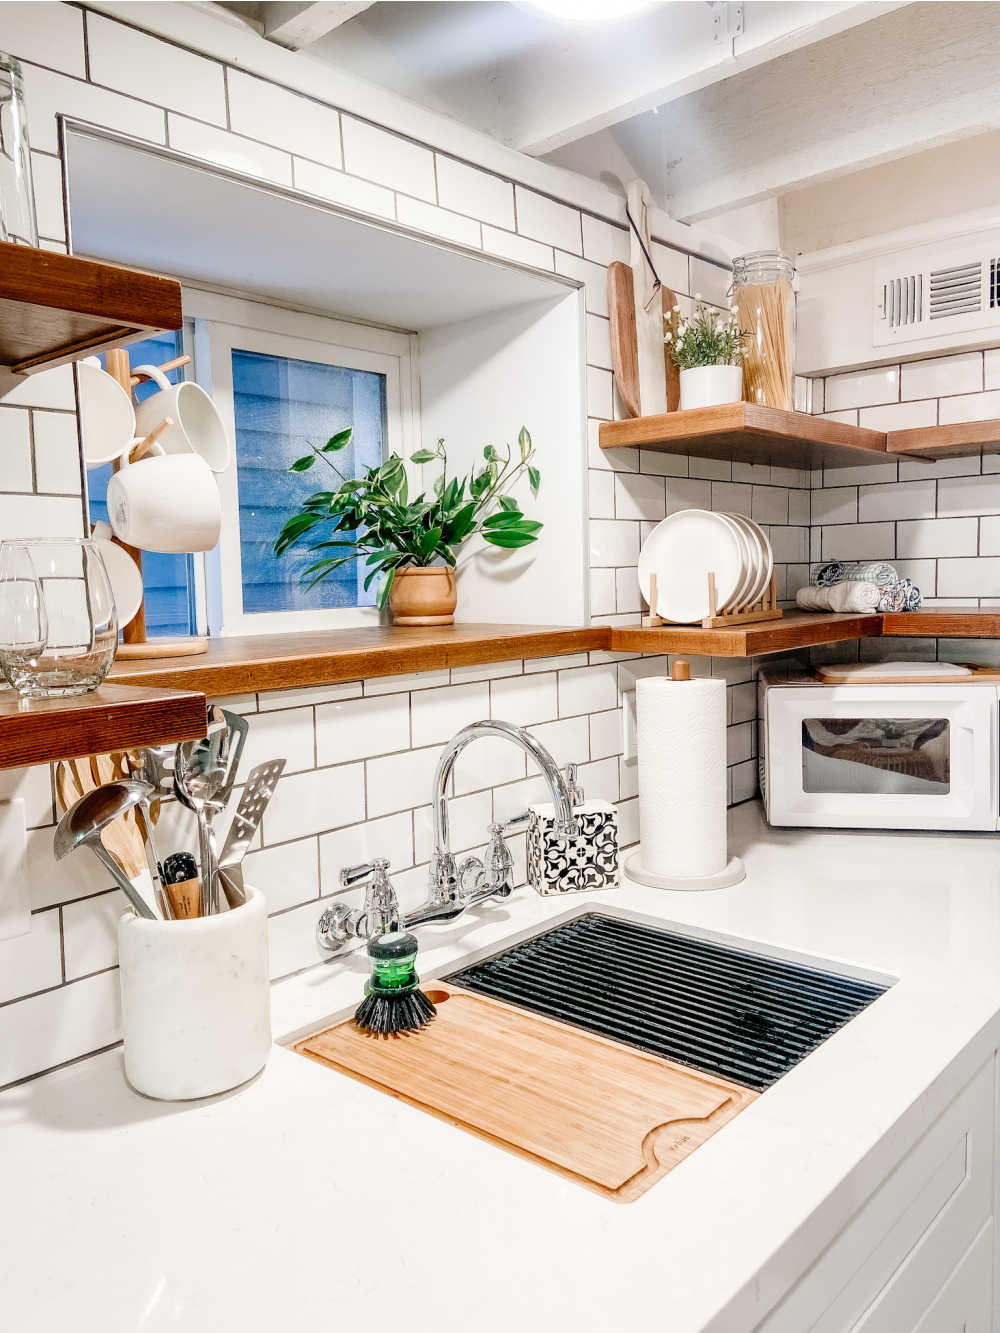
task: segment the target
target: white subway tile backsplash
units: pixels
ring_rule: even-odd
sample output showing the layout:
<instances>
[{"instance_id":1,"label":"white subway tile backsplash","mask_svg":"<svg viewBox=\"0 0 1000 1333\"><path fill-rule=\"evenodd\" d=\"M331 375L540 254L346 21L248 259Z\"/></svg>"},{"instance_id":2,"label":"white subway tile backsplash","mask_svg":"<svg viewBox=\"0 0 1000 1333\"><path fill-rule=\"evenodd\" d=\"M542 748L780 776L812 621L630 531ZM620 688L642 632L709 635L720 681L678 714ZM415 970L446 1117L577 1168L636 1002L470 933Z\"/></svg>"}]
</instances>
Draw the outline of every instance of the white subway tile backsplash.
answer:
<instances>
[{"instance_id":1,"label":"white subway tile backsplash","mask_svg":"<svg viewBox=\"0 0 1000 1333\"><path fill-rule=\"evenodd\" d=\"M450 679L450 672L447 668L439 670L369 678L363 682L365 697L433 688L448 684Z\"/></svg>"},{"instance_id":2,"label":"white subway tile backsplash","mask_svg":"<svg viewBox=\"0 0 1000 1333\"><path fill-rule=\"evenodd\" d=\"M248 853L244 861L244 883L264 893L269 915L319 897L319 849L316 837L309 837Z\"/></svg>"},{"instance_id":3,"label":"white subway tile backsplash","mask_svg":"<svg viewBox=\"0 0 1000 1333\"><path fill-rule=\"evenodd\" d=\"M266 845L289 841L365 819L365 772L363 763L353 763L330 768L282 776L263 818L263 840Z\"/></svg>"},{"instance_id":4,"label":"white subway tile backsplash","mask_svg":"<svg viewBox=\"0 0 1000 1333\"><path fill-rule=\"evenodd\" d=\"M990 475L946 478L937 482L937 514L942 517L957 517L989 513L1000 514L1000 474Z\"/></svg>"},{"instance_id":5,"label":"white subway tile backsplash","mask_svg":"<svg viewBox=\"0 0 1000 1333\"><path fill-rule=\"evenodd\" d=\"M31 915L29 934L15 938L0 940L0 1006L19 998L63 984L59 912L56 908Z\"/></svg>"},{"instance_id":6,"label":"white subway tile backsplash","mask_svg":"<svg viewBox=\"0 0 1000 1333\"><path fill-rule=\"evenodd\" d=\"M588 364L610 370L612 365L609 321L595 315L587 314L586 319L586 356Z\"/></svg>"},{"instance_id":7,"label":"white subway tile backsplash","mask_svg":"<svg viewBox=\"0 0 1000 1333\"><path fill-rule=\"evenodd\" d=\"M588 472L589 518L615 518L615 473L592 468Z\"/></svg>"},{"instance_id":8,"label":"white subway tile backsplash","mask_svg":"<svg viewBox=\"0 0 1000 1333\"><path fill-rule=\"evenodd\" d=\"M713 482L711 489L711 509L718 511L732 512L749 515L751 510L752 502L752 486L746 483Z\"/></svg>"},{"instance_id":9,"label":"white subway tile backsplash","mask_svg":"<svg viewBox=\"0 0 1000 1333\"><path fill-rule=\"evenodd\" d=\"M1000 555L1000 516L984 516L980 521L979 555L984 556L995 556Z\"/></svg>"},{"instance_id":10,"label":"white subway tile backsplash","mask_svg":"<svg viewBox=\"0 0 1000 1333\"><path fill-rule=\"evenodd\" d=\"M614 414L613 401L613 378L610 371L587 365L586 372L587 394L587 412L589 417L607 420L611 420Z\"/></svg>"},{"instance_id":11,"label":"white subway tile backsplash","mask_svg":"<svg viewBox=\"0 0 1000 1333\"><path fill-rule=\"evenodd\" d=\"M165 115L161 109L29 63L23 67L30 142L35 150L57 154L59 145L57 116L62 115L95 124L152 142L165 143ZM3 10L5 19L12 6L6 5ZM66 13L68 7L64 6L53 13Z\"/></svg>"},{"instance_id":12,"label":"white subway tile backsplash","mask_svg":"<svg viewBox=\"0 0 1000 1333\"><path fill-rule=\"evenodd\" d=\"M623 750L623 712L620 706L606 711L592 714L589 719L589 741L591 758L595 760L621 754Z\"/></svg>"},{"instance_id":13,"label":"white subway tile backsplash","mask_svg":"<svg viewBox=\"0 0 1000 1333\"><path fill-rule=\"evenodd\" d=\"M983 355L980 351L904 363L901 368L901 399L935 399L941 396L980 392L983 388Z\"/></svg>"},{"instance_id":14,"label":"white subway tile backsplash","mask_svg":"<svg viewBox=\"0 0 1000 1333\"><path fill-rule=\"evenodd\" d=\"M748 513L758 524L780 524L797 521L790 517L789 510L791 493L786 488L778 486L752 486L750 511L739 510L735 512ZM808 506L808 495L806 499Z\"/></svg>"},{"instance_id":15,"label":"white subway tile backsplash","mask_svg":"<svg viewBox=\"0 0 1000 1333\"><path fill-rule=\"evenodd\" d=\"M939 420L942 425L993 419L1000 416L1000 390L993 390L988 392L962 395L941 400L939 406Z\"/></svg>"},{"instance_id":16,"label":"white subway tile backsplash","mask_svg":"<svg viewBox=\"0 0 1000 1333\"><path fill-rule=\"evenodd\" d=\"M768 529L768 536L776 563L801 563L808 560L808 545L809 529L801 527L791 527L773 526Z\"/></svg>"},{"instance_id":17,"label":"white subway tile backsplash","mask_svg":"<svg viewBox=\"0 0 1000 1333\"><path fill-rule=\"evenodd\" d=\"M554 267L554 253L551 247L507 231L484 224L482 242L485 251L517 263L551 272Z\"/></svg>"},{"instance_id":18,"label":"white subway tile backsplash","mask_svg":"<svg viewBox=\"0 0 1000 1333\"><path fill-rule=\"evenodd\" d=\"M452 853L467 852L483 843L487 839L489 826L493 819L493 799L491 791L485 790L452 798L448 807L448 825ZM432 807L429 803L413 810L413 830L414 860L417 865L430 861L433 850L433 830Z\"/></svg>"},{"instance_id":19,"label":"white subway tile backsplash","mask_svg":"<svg viewBox=\"0 0 1000 1333\"><path fill-rule=\"evenodd\" d=\"M579 280L584 284L586 307L587 311L608 318L607 279L606 268L573 254L557 249L555 253L555 269L559 274Z\"/></svg>"},{"instance_id":20,"label":"white subway tile backsplash","mask_svg":"<svg viewBox=\"0 0 1000 1333\"><path fill-rule=\"evenodd\" d=\"M893 403L880 406L861 408L859 415L859 426L880 431L893 431L932 426L937 423L937 399L925 399L911 402Z\"/></svg>"},{"instance_id":21,"label":"white subway tile backsplash","mask_svg":"<svg viewBox=\"0 0 1000 1333\"><path fill-rule=\"evenodd\" d=\"M811 520L811 492L807 490L788 490L788 509L787 520L790 525L808 525Z\"/></svg>"},{"instance_id":22,"label":"white subway tile backsplash","mask_svg":"<svg viewBox=\"0 0 1000 1333\"><path fill-rule=\"evenodd\" d=\"M693 478L701 478L716 481L730 481L732 476L732 464L730 460L709 458L692 457L686 459L687 467L681 470L679 475L687 475ZM644 470L652 471L657 469L649 468ZM650 456L656 458L655 454Z\"/></svg>"},{"instance_id":23,"label":"white subway tile backsplash","mask_svg":"<svg viewBox=\"0 0 1000 1333\"><path fill-rule=\"evenodd\" d=\"M592 761L578 767L578 780L586 793L588 799L601 799L616 803L620 796L619 773L619 758L611 757Z\"/></svg>"},{"instance_id":24,"label":"white subway tile backsplash","mask_svg":"<svg viewBox=\"0 0 1000 1333\"><path fill-rule=\"evenodd\" d=\"M1000 558L970 558L942 559L938 565L937 595L941 598L965 598L972 597L997 598L1000 594Z\"/></svg>"},{"instance_id":25,"label":"white subway tile backsplash","mask_svg":"<svg viewBox=\"0 0 1000 1333\"><path fill-rule=\"evenodd\" d=\"M66 980L71 981L118 965L118 924L122 915L128 911L128 904L123 894L116 889L68 904L61 909L65 956Z\"/></svg>"},{"instance_id":26,"label":"white subway tile backsplash","mask_svg":"<svg viewBox=\"0 0 1000 1333\"><path fill-rule=\"evenodd\" d=\"M282 756L288 760L284 772L291 773L313 768L317 762L312 709L300 707L259 713L252 718L241 762L241 774L245 776L257 765ZM357 757L348 755L343 758Z\"/></svg>"},{"instance_id":27,"label":"white subway tile backsplash","mask_svg":"<svg viewBox=\"0 0 1000 1333\"><path fill-rule=\"evenodd\" d=\"M292 160L289 154L222 129L215 128L172 112L168 114L168 133L170 147L187 155L218 164L228 169L283 185L292 185Z\"/></svg>"},{"instance_id":28,"label":"white subway tile backsplash","mask_svg":"<svg viewBox=\"0 0 1000 1333\"><path fill-rule=\"evenodd\" d=\"M500 737L487 737L478 739L464 750L456 761L454 771L454 790L457 796L522 779L526 771L526 757L519 747ZM492 716L496 719L516 723L516 717L494 701ZM428 798L433 794L429 779L428 784L418 789L421 794L426 790ZM554 707L549 716L555 717Z\"/></svg>"},{"instance_id":29,"label":"white subway tile backsplash","mask_svg":"<svg viewBox=\"0 0 1000 1333\"><path fill-rule=\"evenodd\" d=\"M316 739L317 761L320 766L337 764L370 756L400 751L410 747L410 695L401 693L319 705L316 710Z\"/></svg>"},{"instance_id":30,"label":"white subway tile backsplash","mask_svg":"<svg viewBox=\"0 0 1000 1333\"><path fill-rule=\"evenodd\" d=\"M665 485L663 477L631 473L618 473L613 475L615 494L615 516L619 519L658 521L665 516Z\"/></svg>"},{"instance_id":31,"label":"white subway tile backsplash","mask_svg":"<svg viewBox=\"0 0 1000 1333\"><path fill-rule=\"evenodd\" d=\"M517 215L517 229L520 234L577 255L582 254L582 243L580 213L576 210L517 184L515 188L515 200Z\"/></svg>"},{"instance_id":32,"label":"white subway tile backsplash","mask_svg":"<svg viewBox=\"0 0 1000 1333\"><path fill-rule=\"evenodd\" d=\"M57 538L82 535L83 518L80 499L33 495L0 495L0 531L6 539L25 538Z\"/></svg>"},{"instance_id":33,"label":"white subway tile backsplash","mask_svg":"<svg viewBox=\"0 0 1000 1333\"><path fill-rule=\"evenodd\" d=\"M558 691L559 717L565 717L604 710L617 706L617 672L615 664L607 664L558 672Z\"/></svg>"},{"instance_id":34,"label":"white subway tile backsplash","mask_svg":"<svg viewBox=\"0 0 1000 1333\"><path fill-rule=\"evenodd\" d=\"M812 523L819 524L854 523L858 518L858 488L851 486L826 488L812 493L811 510Z\"/></svg>"},{"instance_id":35,"label":"white subway tile backsplash","mask_svg":"<svg viewBox=\"0 0 1000 1333\"><path fill-rule=\"evenodd\" d=\"M621 568L614 571L615 577L615 609L619 614L640 612L644 607L636 575L636 571L630 568Z\"/></svg>"},{"instance_id":36,"label":"white subway tile backsplash","mask_svg":"<svg viewBox=\"0 0 1000 1333\"><path fill-rule=\"evenodd\" d=\"M341 119L342 123L344 162L345 169L350 173L433 203L436 199L433 153L421 146L345 114Z\"/></svg>"},{"instance_id":37,"label":"white subway tile backsplash","mask_svg":"<svg viewBox=\"0 0 1000 1333\"><path fill-rule=\"evenodd\" d=\"M31 436L28 409L0 407L0 492L32 492L33 486ZM79 474L79 462L76 470Z\"/></svg>"},{"instance_id":38,"label":"white subway tile backsplash","mask_svg":"<svg viewBox=\"0 0 1000 1333\"><path fill-rule=\"evenodd\" d=\"M901 458L898 465L899 481L921 480L944 477L976 475L985 470L980 468L980 459L977 455L964 457L946 458L933 462L926 460L908 460Z\"/></svg>"},{"instance_id":39,"label":"white subway tile backsplash","mask_svg":"<svg viewBox=\"0 0 1000 1333\"><path fill-rule=\"evenodd\" d=\"M706 480L683 477L668 477L666 484L666 513L669 514L685 508L703 508L707 509L711 507L711 487L716 484ZM623 561L617 563L636 563Z\"/></svg>"},{"instance_id":40,"label":"white subway tile backsplash","mask_svg":"<svg viewBox=\"0 0 1000 1333\"><path fill-rule=\"evenodd\" d=\"M226 124L226 97L222 65L92 12L88 16L88 49L91 80L142 100L185 113L200 120L222 125Z\"/></svg>"},{"instance_id":41,"label":"white subway tile backsplash","mask_svg":"<svg viewBox=\"0 0 1000 1333\"><path fill-rule=\"evenodd\" d=\"M702 259L691 256L689 260L689 284L686 290L693 296L715 305L729 307L729 289L732 279L731 270Z\"/></svg>"},{"instance_id":42,"label":"white subway tile backsplash","mask_svg":"<svg viewBox=\"0 0 1000 1333\"><path fill-rule=\"evenodd\" d=\"M294 93L275 84L231 68L228 75L230 122L234 132L329 166L338 167L342 165L339 112L320 102Z\"/></svg>"},{"instance_id":43,"label":"white subway tile backsplash","mask_svg":"<svg viewBox=\"0 0 1000 1333\"><path fill-rule=\"evenodd\" d=\"M888 485L862 486L859 490L858 516L861 522L886 520L890 521L925 517L934 514L936 484L933 480L925 481L901 482Z\"/></svg>"},{"instance_id":44,"label":"white subway tile backsplash","mask_svg":"<svg viewBox=\"0 0 1000 1333\"><path fill-rule=\"evenodd\" d=\"M524 673L529 674L562 669L570 669L575 667L588 665L592 660L591 655L586 652L527 659L524 663Z\"/></svg>"},{"instance_id":45,"label":"white subway tile backsplash","mask_svg":"<svg viewBox=\"0 0 1000 1333\"><path fill-rule=\"evenodd\" d=\"M590 609L592 615L597 616L615 613L616 607L616 571L612 569L591 569L590 574Z\"/></svg>"},{"instance_id":46,"label":"white subway tile backsplash","mask_svg":"<svg viewBox=\"0 0 1000 1333\"><path fill-rule=\"evenodd\" d=\"M41 155L32 151L31 156L35 207L39 234L43 237L64 241L66 237L62 184L62 166L58 158Z\"/></svg>"},{"instance_id":47,"label":"white subway tile backsplash","mask_svg":"<svg viewBox=\"0 0 1000 1333\"><path fill-rule=\"evenodd\" d=\"M899 368L894 366L859 371L827 377L825 385L825 416L837 411L899 401Z\"/></svg>"},{"instance_id":48,"label":"white subway tile backsplash","mask_svg":"<svg viewBox=\"0 0 1000 1333\"><path fill-rule=\"evenodd\" d=\"M487 681L491 679L521 675L525 664L519 659L488 664L477 664L450 668L450 684L457 685L477 681Z\"/></svg>"},{"instance_id":49,"label":"white subway tile backsplash","mask_svg":"<svg viewBox=\"0 0 1000 1333\"><path fill-rule=\"evenodd\" d=\"M344 868L367 862L376 857L383 857L391 861L390 875L413 864L413 832L411 811L408 809L399 813L366 821L325 833L319 838L321 892L324 896L344 891L339 881L339 873ZM426 788L412 793L414 801L432 792L429 783Z\"/></svg>"},{"instance_id":50,"label":"white subway tile backsplash","mask_svg":"<svg viewBox=\"0 0 1000 1333\"><path fill-rule=\"evenodd\" d=\"M843 560L893 558L895 554L894 524L889 523L869 523L865 524L846 524L822 527L822 560L837 559ZM783 530L771 529L772 545L774 536Z\"/></svg>"},{"instance_id":51,"label":"white subway tile backsplash","mask_svg":"<svg viewBox=\"0 0 1000 1333\"><path fill-rule=\"evenodd\" d=\"M679 455L656 450L642 449L634 451L639 463L638 470L644 473L680 478L705 478L710 475L706 472L697 472L692 465L698 460ZM619 456L623 453L632 454L631 450L615 450L615 454Z\"/></svg>"},{"instance_id":52,"label":"white subway tile backsplash","mask_svg":"<svg viewBox=\"0 0 1000 1333\"><path fill-rule=\"evenodd\" d=\"M556 672L541 672L516 678L502 679L490 683L490 707L483 711L496 718L524 727L555 719L559 715ZM477 741L474 750L483 742Z\"/></svg>"},{"instance_id":53,"label":"white subway tile backsplash","mask_svg":"<svg viewBox=\"0 0 1000 1333\"><path fill-rule=\"evenodd\" d=\"M766 484L771 483L771 468L769 464L753 463L748 463L740 461L733 461L732 476L734 482Z\"/></svg>"},{"instance_id":54,"label":"white subway tile backsplash","mask_svg":"<svg viewBox=\"0 0 1000 1333\"><path fill-rule=\"evenodd\" d=\"M424 748L366 760L367 811L370 818L410 809L424 799L424 793L430 795L440 747ZM362 815L349 820L337 821L343 824L356 822Z\"/></svg>"},{"instance_id":55,"label":"white subway tile backsplash","mask_svg":"<svg viewBox=\"0 0 1000 1333\"><path fill-rule=\"evenodd\" d=\"M294 182L296 189L345 206L358 211L394 220L396 213L395 195L392 190L348 174L299 157L293 157Z\"/></svg>"},{"instance_id":56,"label":"white subway tile backsplash","mask_svg":"<svg viewBox=\"0 0 1000 1333\"><path fill-rule=\"evenodd\" d=\"M629 238L625 228L616 226L584 213L582 217L583 253L586 258L601 264L608 265L614 262L629 262Z\"/></svg>"},{"instance_id":57,"label":"white subway tile backsplash","mask_svg":"<svg viewBox=\"0 0 1000 1333\"><path fill-rule=\"evenodd\" d=\"M515 226L513 188L510 182L445 155L437 154L436 161L439 203L445 208L471 216L483 222L512 231Z\"/></svg>"},{"instance_id":58,"label":"white subway tile backsplash","mask_svg":"<svg viewBox=\"0 0 1000 1333\"><path fill-rule=\"evenodd\" d=\"M974 556L977 550L977 520L973 518L927 518L910 522L901 522L897 528L897 555L906 558Z\"/></svg>"},{"instance_id":59,"label":"white subway tile backsplash","mask_svg":"<svg viewBox=\"0 0 1000 1333\"><path fill-rule=\"evenodd\" d=\"M0 1008L0 1088L9 1083L113 1044L121 1038L119 985L117 971L108 971Z\"/></svg>"},{"instance_id":60,"label":"white subway tile backsplash","mask_svg":"<svg viewBox=\"0 0 1000 1333\"><path fill-rule=\"evenodd\" d=\"M360 697L362 693L362 681L356 681L271 691L258 695L258 709L263 712L300 706L304 707L347 699Z\"/></svg>"},{"instance_id":61,"label":"white subway tile backsplash","mask_svg":"<svg viewBox=\"0 0 1000 1333\"><path fill-rule=\"evenodd\" d=\"M477 220L401 194L397 200L397 219L401 224L432 235L449 239L465 246L478 249L481 245L481 226Z\"/></svg>"},{"instance_id":62,"label":"white subway tile backsplash","mask_svg":"<svg viewBox=\"0 0 1000 1333\"><path fill-rule=\"evenodd\" d=\"M591 520L589 525L590 543L590 565L599 567L633 565L637 563L639 551L639 528L637 522L614 520ZM0 497L0 521L3 513L3 497Z\"/></svg>"},{"instance_id":63,"label":"white subway tile backsplash","mask_svg":"<svg viewBox=\"0 0 1000 1333\"><path fill-rule=\"evenodd\" d=\"M80 494L82 485L79 438L76 417L72 414L34 410L33 425L36 486L38 492L62 494Z\"/></svg>"},{"instance_id":64,"label":"white subway tile backsplash","mask_svg":"<svg viewBox=\"0 0 1000 1333\"><path fill-rule=\"evenodd\" d=\"M70 364L28 375L2 399L5 406L38 407L59 410L75 411L75 396L73 368Z\"/></svg>"},{"instance_id":65,"label":"white subway tile backsplash","mask_svg":"<svg viewBox=\"0 0 1000 1333\"><path fill-rule=\"evenodd\" d=\"M417 692L413 697L411 705L412 721L412 745L419 747L447 741L459 730L470 723L489 716L490 708L490 684L486 681Z\"/></svg>"}]
</instances>

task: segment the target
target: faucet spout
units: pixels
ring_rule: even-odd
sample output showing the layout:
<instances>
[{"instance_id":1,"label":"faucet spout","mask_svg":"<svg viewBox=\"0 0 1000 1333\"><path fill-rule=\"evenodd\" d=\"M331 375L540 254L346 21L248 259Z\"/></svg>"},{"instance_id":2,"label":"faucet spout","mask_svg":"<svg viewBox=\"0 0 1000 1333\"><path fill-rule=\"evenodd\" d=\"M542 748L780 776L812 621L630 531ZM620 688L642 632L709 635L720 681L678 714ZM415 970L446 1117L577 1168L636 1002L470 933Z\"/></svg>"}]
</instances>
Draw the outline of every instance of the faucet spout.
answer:
<instances>
[{"instance_id":1,"label":"faucet spout","mask_svg":"<svg viewBox=\"0 0 1000 1333\"><path fill-rule=\"evenodd\" d=\"M441 754L434 779L433 814L434 849L430 867L431 890L439 901L451 901L461 895L458 871L450 846L447 789L458 757L476 738L500 735L515 744L528 755L548 782L557 816L556 831L560 836L575 836L579 830L573 811L572 795L563 773L548 750L525 729L501 720L485 719L468 725L457 733Z\"/></svg>"}]
</instances>

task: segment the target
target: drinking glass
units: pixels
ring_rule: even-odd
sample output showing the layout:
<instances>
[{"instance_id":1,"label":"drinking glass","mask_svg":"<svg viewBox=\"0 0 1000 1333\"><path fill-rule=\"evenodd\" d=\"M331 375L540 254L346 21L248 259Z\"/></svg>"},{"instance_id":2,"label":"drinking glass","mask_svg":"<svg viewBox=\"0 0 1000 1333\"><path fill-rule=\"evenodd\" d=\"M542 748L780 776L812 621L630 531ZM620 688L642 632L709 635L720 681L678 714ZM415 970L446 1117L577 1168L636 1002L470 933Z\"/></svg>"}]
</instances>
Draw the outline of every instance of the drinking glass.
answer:
<instances>
[{"instance_id":1,"label":"drinking glass","mask_svg":"<svg viewBox=\"0 0 1000 1333\"><path fill-rule=\"evenodd\" d=\"M10 541L0 544L0 670L20 694L27 697L60 697L90 692L103 681L113 661L117 647L118 617L111 586L98 545L93 540L52 540ZM42 643L27 642L32 633L40 634L44 628ZM41 590L33 602L32 585Z\"/></svg>"},{"instance_id":2,"label":"drinking glass","mask_svg":"<svg viewBox=\"0 0 1000 1333\"><path fill-rule=\"evenodd\" d=\"M31 162L26 126L21 67L18 60L0 51L0 240L38 247L38 234Z\"/></svg>"}]
</instances>

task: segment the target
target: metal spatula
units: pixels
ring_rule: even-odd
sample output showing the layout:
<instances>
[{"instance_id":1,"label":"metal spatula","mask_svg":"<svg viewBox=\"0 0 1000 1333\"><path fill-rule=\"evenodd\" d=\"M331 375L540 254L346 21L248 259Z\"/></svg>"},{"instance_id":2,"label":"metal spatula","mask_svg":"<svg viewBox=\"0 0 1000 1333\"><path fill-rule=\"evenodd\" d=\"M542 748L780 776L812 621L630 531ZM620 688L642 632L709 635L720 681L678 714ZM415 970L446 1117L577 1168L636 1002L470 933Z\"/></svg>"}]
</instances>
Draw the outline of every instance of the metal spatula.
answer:
<instances>
[{"instance_id":1,"label":"metal spatula","mask_svg":"<svg viewBox=\"0 0 1000 1333\"><path fill-rule=\"evenodd\" d=\"M260 824L263 813L270 800L287 760L277 759L259 765L250 772L219 859L219 877L230 908L242 905L246 900L242 862Z\"/></svg>"}]
</instances>

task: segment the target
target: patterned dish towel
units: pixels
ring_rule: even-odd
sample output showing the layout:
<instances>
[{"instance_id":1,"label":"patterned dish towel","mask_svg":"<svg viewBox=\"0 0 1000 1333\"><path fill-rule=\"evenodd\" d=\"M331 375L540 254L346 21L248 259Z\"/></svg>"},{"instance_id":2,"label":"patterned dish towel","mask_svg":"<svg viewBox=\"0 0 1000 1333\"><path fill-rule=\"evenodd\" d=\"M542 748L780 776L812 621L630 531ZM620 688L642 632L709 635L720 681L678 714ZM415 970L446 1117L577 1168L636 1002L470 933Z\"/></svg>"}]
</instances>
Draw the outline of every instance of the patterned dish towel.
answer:
<instances>
[{"instance_id":1,"label":"patterned dish towel","mask_svg":"<svg viewBox=\"0 0 1000 1333\"><path fill-rule=\"evenodd\" d=\"M882 588L877 609L881 612L898 612L915 611L919 609L922 599L920 591L908 577L891 586Z\"/></svg>"},{"instance_id":2,"label":"patterned dish towel","mask_svg":"<svg viewBox=\"0 0 1000 1333\"><path fill-rule=\"evenodd\" d=\"M869 583L881 588L893 587L900 582L897 572L890 563L883 561L871 561L867 562L853 561L845 562L833 561L822 564L815 570L812 582L819 587L831 587L839 583L849 581L860 581Z\"/></svg>"}]
</instances>

